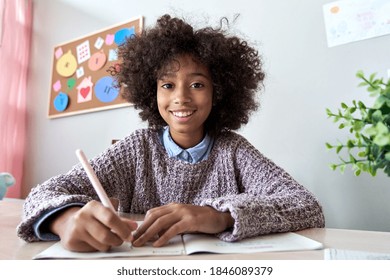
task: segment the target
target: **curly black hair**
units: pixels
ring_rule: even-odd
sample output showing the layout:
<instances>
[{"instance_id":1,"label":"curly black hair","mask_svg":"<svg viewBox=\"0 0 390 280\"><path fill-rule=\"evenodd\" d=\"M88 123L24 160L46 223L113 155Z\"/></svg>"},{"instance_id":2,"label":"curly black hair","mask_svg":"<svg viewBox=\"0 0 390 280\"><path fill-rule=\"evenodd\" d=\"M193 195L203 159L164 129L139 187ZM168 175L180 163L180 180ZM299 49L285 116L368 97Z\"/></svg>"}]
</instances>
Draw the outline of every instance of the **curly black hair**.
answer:
<instances>
[{"instance_id":1,"label":"curly black hair","mask_svg":"<svg viewBox=\"0 0 390 280\"><path fill-rule=\"evenodd\" d=\"M208 27L196 30L182 19L173 18L169 15L164 15L158 19L155 27L145 30L140 34L130 38L118 48L118 55L121 61L120 67L111 67L110 71L117 81L118 85L122 85L122 95L128 101L134 104L135 108L142 110L139 114L143 121L148 121L149 127L160 128L167 125L159 113L157 102L157 83L159 72L168 64L180 55L188 54L206 66L210 71L213 84L213 106L210 114L205 123L205 130L213 136L227 130L235 130L240 128L242 124L248 123L250 114L258 109L259 105L255 98L265 75L262 69L262 63L257 50L248 45L246 41L234 36L229 36L223 28L223 18L219 28Z\"/></svg>"}]
</instances>

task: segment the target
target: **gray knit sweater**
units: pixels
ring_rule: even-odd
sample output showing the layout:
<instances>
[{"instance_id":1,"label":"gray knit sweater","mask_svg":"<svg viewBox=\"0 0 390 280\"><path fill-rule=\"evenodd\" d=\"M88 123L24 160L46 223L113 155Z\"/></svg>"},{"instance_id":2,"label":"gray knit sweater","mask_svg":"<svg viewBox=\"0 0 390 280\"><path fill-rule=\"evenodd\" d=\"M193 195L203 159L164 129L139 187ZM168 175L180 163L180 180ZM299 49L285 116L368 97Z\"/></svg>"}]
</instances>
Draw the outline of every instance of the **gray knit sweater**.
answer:
<instances>
[{"instance_id":1,"label":"gray knit sweater","mask_svg":"<svg viewBox=\"0 0 390 280\"><path fill-rule=\"evenodd\" d=\"M158 137L158 132L151 129L140 129L118 142L90 161L92 166L109 197L114 197L120 200L119 211L130 213L143 213L152 208L172 202L201 205L208 205L220 211L229 211L235 220L234 227L217 235L224 241L234 241L248 237L277 232L294 231L311 227L324 227L324 218L321 207L315 197L282 169L265 157L243 137L233 132L224 133L216 139L209 158L194 165L168 156ZM25 202L22 222L17 229L18 236L27 241L37 241L33 228L34 222L50 210L72 203L86 203L93 199L99 200L82 167L79 163L67 173L54 177L32 189Z\"/></svg>"}]
</instances>

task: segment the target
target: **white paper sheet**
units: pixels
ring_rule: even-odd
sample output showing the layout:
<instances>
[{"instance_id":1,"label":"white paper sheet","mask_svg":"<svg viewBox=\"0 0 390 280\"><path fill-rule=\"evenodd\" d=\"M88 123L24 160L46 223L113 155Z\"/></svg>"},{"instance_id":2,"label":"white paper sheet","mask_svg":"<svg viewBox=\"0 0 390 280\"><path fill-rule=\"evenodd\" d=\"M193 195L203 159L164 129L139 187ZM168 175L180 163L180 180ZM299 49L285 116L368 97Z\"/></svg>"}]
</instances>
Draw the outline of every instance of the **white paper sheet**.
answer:
<instances>
[{"instance_id":1,"label":"white paper sheet","mask_svg":"<svg viewBox=\"0 0 390 280\"><path fill-rule=\"evenodd\" d=\"M324 259L327 260L390 260L390 253L386 254L387 253L377 253L365 251L345 250L341 249L329 248L324 250Z\"/></svg>"}]
</instances>

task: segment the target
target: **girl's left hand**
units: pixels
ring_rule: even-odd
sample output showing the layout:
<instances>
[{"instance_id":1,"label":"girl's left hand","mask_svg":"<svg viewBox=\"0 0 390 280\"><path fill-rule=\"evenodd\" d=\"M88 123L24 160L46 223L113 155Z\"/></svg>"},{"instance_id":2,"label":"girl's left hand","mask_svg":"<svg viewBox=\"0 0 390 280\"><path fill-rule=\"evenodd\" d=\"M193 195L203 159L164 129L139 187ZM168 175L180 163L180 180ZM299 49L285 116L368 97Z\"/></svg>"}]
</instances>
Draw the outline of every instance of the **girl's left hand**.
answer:
<instances>
[{"instance_id":1,"label":"girl's left hand","mask_svg":"<svg viewBox=\"0 0 390 280\"><path fill-rule=\"evenodd\" d=\"M199 232L212 234L221 232L228 228L233 226L234 221L229 212L220 212L209 206L200 206L184 204L170 203L170 204L154 208L147 212L144 221L134 234L134 239L132 243L135 247L142 246L149 241L153 241L153 247L159 247L164 245L177 234L193 232Z\"/></svg>"}]
</instances>

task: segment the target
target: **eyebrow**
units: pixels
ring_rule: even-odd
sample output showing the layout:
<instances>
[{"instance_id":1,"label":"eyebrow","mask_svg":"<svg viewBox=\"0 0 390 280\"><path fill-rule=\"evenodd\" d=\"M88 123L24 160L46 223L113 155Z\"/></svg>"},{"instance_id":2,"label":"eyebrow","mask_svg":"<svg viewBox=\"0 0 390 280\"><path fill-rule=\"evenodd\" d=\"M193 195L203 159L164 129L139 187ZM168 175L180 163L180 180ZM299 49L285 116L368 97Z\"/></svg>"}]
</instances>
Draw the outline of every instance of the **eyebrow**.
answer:
<instances>
[{"instance_id":1,"label":"eyebrow","mask_svg":"<svg viewBox=\"0 0 390 280\"><path fill-rule=\"evenodd\" d=\"M158 79L161 80L165 78L177 77L176 72L166 72L159 75ZM188 76L192 77L201 76L209 80L212 79L209 76L201 72L192 72L194 73L190 73Z\"/></svg>"}]
</instances>

